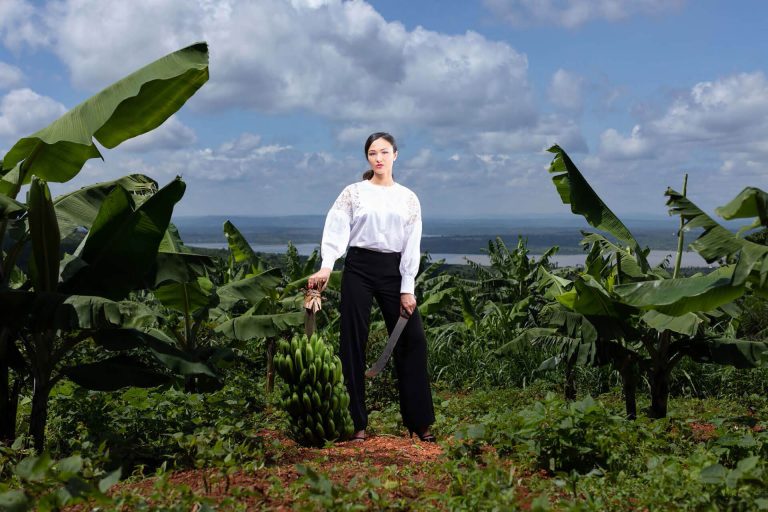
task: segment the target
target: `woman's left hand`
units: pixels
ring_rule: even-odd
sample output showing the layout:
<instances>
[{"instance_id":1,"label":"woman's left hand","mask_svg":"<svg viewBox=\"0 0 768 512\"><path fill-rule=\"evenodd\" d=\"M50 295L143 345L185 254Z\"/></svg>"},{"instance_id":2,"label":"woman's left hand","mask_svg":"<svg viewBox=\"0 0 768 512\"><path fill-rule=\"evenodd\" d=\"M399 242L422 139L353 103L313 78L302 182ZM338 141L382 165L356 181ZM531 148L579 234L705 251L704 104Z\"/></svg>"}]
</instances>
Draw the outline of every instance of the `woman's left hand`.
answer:
<instances>
[{"instance_id":1,"label":"woman's left hand","mask_svg":"<svg viewBox=\"0 0 768 512\"><path fill-rule=\"evenodd\" d=\"M415 295L408 293L401 293L400 299L401 309L401 314L405 313L404 316L410 317L413 313L417 305Z\"/></svg>"}]
</instances>

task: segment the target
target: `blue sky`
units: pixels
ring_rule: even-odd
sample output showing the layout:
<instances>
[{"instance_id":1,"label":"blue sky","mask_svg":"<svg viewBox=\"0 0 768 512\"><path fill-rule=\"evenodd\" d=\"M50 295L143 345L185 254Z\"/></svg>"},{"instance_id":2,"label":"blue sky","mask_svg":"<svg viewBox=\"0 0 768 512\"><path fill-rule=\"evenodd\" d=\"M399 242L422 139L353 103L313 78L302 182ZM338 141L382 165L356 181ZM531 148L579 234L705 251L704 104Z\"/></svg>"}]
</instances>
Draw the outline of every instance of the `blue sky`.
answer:
<instances>
[{"instance_id":1,"label":"blue sky","mask_svg":"<svg viewBox=\"0 0 768 512\"><path fill-rule=\"evenodd\" d=\"M688 172L690 198L710 211L749 185L768 188L764 163L768 154L768 40L761 25L768 16L768 4L760 1L658 0L479 0L475 1L197 0L58 0L54 1L0 0L0 154L101 88L162 55L202 39L209 42L211 55L209 83L174 117L157 130L104 153L105 161L91 161L77 178L54 189L62 191L134 172L143 172L163 183L180 173L189 185L178 214L275 215L325 213L343 186L358 179L366 167L361 145L371 131L391 131L401 146L394 176L419 194L425 217L512 216L566 214L545 171L550 159L545 147L557 142L566 149L600 195L619 215L665 216L663 193L667 186L680 187L683 172Z\"/></svg>"}]
</instances>

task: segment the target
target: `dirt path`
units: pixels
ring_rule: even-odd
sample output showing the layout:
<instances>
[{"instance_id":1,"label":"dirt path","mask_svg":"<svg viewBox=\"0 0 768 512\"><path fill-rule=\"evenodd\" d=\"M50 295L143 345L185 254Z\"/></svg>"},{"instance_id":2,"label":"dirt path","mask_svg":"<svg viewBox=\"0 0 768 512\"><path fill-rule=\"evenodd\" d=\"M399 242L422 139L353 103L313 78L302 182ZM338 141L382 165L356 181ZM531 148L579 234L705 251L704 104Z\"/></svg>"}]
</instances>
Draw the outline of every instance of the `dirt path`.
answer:
<instances>
[{"instance_id":1,"label":"dirt path","mask_svg":"<svg viewBox=\"0 0 768 512\"><path fill-rule=\"evenodd\" d=\"M389 503L440 493L451 483L445 474L434 470L436 464L443 455L443 449L436 444L387 435L373 436L363 442L342 442L328 448L303 448L277 431L261 431L266 447L274 446L279 451L271 452L269 448L267 466L251 472L237 471L227 477L215 470L188 470L175 472L167 479L172 486L186 485L198 496L210 498L217 502L224 498L235 495L238 503L246 505L248 510L290 510L305 505L312 510L311 503L295 502L302 499L301 492L311 485L295 485L301 476L298 468L302 465L326 476L332 485L347 489L359 488L367 482L369 487L372 479L380 485L375 492ZM130 492L148 496L152 495L156 483L153 477L140 482L117 486L116 492ZM365 503L367 495L362 491L359 496ZM322 482L316 482L316 487L322 487Z\"/></svg>"}]
</instances>

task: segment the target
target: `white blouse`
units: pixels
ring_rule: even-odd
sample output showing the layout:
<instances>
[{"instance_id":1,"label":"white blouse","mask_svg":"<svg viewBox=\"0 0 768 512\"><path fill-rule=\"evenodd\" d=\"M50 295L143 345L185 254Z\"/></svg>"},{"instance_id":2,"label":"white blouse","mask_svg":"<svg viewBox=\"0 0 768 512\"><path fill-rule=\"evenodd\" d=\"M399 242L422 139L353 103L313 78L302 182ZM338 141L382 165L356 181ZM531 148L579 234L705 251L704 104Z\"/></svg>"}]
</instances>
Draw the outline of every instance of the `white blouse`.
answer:
<instances>
[{"instance_id":1,"label":"white blouse","mask_svg":"<svg viewBox=\"0 0 768 512\"><path fill-rule=\"evenodd\" d=\"M401 276L401 293L414 293L416 276L420 260L420 243L422 227L420 204L416 195L409 189L397 183L391 186L376 185L367 180L348 185L336 199L326 218L321 245L322 267L332 269L336 260L343 255L349 245L382 252L401 252L400 270Z\"/></svg>"}]
</instances>

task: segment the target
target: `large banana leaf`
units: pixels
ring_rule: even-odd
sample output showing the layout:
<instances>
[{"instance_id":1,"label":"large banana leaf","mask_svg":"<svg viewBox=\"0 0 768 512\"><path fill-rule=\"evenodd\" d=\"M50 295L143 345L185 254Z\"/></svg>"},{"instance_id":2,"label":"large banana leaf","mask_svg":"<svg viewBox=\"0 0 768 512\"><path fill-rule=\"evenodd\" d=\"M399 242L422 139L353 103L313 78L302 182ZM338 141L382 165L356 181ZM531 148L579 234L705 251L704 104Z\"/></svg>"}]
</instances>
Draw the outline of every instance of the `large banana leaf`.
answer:
<instances>
[{"instance_id":1,"label":"large banana leaf","mask_svg":"<svg viewBox=\"0 0 768 512\"><path fill-rule=\"evenodd\" d=\"M8 193L14 190L18 182L27 183L32 173L51 182L65 182L77 175L87 160L101 156L93 139L108 148L113 148L126 140L156 128L181 107L208 79L208 44L198 43L163 57L113 84L74 108L45 128L28 137L19 140L3 158L0 185L0 192Z\"/></svg>"},{"instance_id":2,"label":"large banana leaf","mask_svg":"<svg viewBox=\"0 0 768 512\"><path fill-rule=\"evenodd\" d=\"M112 391L131 386L140 387L154 387L172 382L170 377L149 367L142 361L136 357L125 355L118 355L98 362L74 365L63 369L61 372L77 384L90 390L105 391Z\"/></svg>"},{"instance_id":3,"label":"large banana leaf","mask_svg":"<svg viewBox=\"0 0 768 512\"><path fill-rule=\"evenodd\" d=\"M701 324L705 322L703 318L693 312L689 312L679 316L672 316L664 314L654 310L649 310L641 318L648 326L659 332L663 332L668 330L691 337L695 336L698 331Z\"/></svg>"},{"instance_id":4,"label":"large banana leaf","mask_svg":"<svg viewBox=\"0 0 768 512\"><path fill-rule=\"evenodd\" d=\"M196 359L194 355L180 350L174 346L175 341L157 329L152 328L145 332L134 329L113 329L101 330L93 334L93 339L99 346L112 351L120 351L141 348L149 348L155 357L174 373L185 376L192 375L204 375L214 378L218 378L209 365Z\"/></svg>"},{"instance_id":5,"label":"large banana leaf","mask_svg":"<svg viewBox=\"0 0 768 512\"><path fill-rule=\"evenodd\" d=\"M619 317L620 313L617 307L618 303L611 296L592 276L584 274L575 278L573 289L556 297L557 301L572 311L584 315Z\"/></svg>"},{"instance_id":6,"label":"large banana leaf","mask_svg":"<svg viewBox=\"0 0 768 512\"><path fill-rule=\"evenodd\" d=\"M556 144L547 150L555 154L548 171L554 175L552 179L563 203L571 205L571 212L583 216L591 226L609 233L629 247L643 272L647 271L649 266L645 257L636 240L629 230L621 221L608 207L591 187L564 150Z\"/></svg>"},{"instance_id":7,"label":"large banana leaf","mask_svg":"<svg viewBox=\"0 0 768 512\"><path fill-rule=\"evenodd\" d=\"M116 302L102 297L73 295L51 292L36 292L16 290L0 290L0 302L3 306L0 310L0 323L10 327L31 326L35 331L54 330L81 330L112 329L122 327L140 328L148 326L157 320L157 314L142 304L129 301Z\"/></svg>"},{"instance_id":8,"label":"large banana leaf","mask_svg":"<svg viewBox=\"0 0 768 512\"><path fill-rule=\"evenodd\" d=\"M113 189L118 185L134 196L148 195L157 191L157 183L149 177L139 174L132 174L113 181L93 184L55 198L54 205L62 238L66 237L79 228L89 229L92 225L104 200Z\"/></svg>"},{"instance_id":9,"label":"large banana leaf","mask_svg":"<svg viewBox=\"0 0 768 512\"><path fill-rule=\"evenodd\" d=\"M36 291L50 292L55 290L58 284L60 235L50 191L45 181L35 176L32 181L28 194L29 226L32 243L32 251L30 269Z\"/></svg>"},{"instance_id":10,"label":"large banana leaf","mask_svg":"<svg viewBox=\"0 0 768 512\"><path fill-rule=\"evenodd\" d=\"M682 278L654 280L615 286L613 290L621 299L623 303L638 308L655 310L670 316L680 316L690 312L703 311L710 311L734 301L744 293L745 289L744 285L736 286L732 285L733 266L719 268L707 275Z\"/></svg>"},{"instance_id":11,"label":"large banana leaf","mask_svg":"<svg viewBox=\"0 0 768 512\"><path fill-rule=\"evenodd\" d=\"M587 259L586 266L591 267L589 258L599 257L606 258L610 260L620 260L617 269L620 274L621 281L630 280L647 279L647 275L638 263L634 254L627 250L614 244L602 235L597 233L582 232L584 237L581 242L582 245L589 245L594 249L590 252Z\"/></svg>"},{"instance_id":12,"label":"large banana leaf","mask_svg":"<svg viewBox=\"0 0 768 512\"><path fill-rule=\"evenodd\" d=\"M266 297L272 296L276 287L280 284L282 276L280 269L274 268L251 277L231 282L217 289L217 293L221 298L222 305L229 304L233 304L237 301L244 300L251 305L257 304Z\"/></svg>"},{"instance_id":13,"label":"large banana leaf","mask_svg":"<svg viewBox=\"0 0 768 512\"><path fill-rule=\"evenodd\" d=\"M205 277L215 270L216 265L212 257L194 253L184 244L175 225L170 223L159 245L154 274L154 286L157 287L169 283L189 283L194 282L199 278Z\"/></svg>"},{"instance_id":14,"label":"large banana leaf","mask_svg":"<svg viewBox=\"0 0 768 512\"><path fill-rule=\"evenodd\" d=\"M760 225L768 226L768 194L760 189L755 187L746 187L732 200L727 204L721 207L716 208L715 212L720 216L727 220L738 218L752 218L757 217Z\"/></svg>"},{"instance_id":15,"label":"large banana leaf","mask_svg":"<svg viewBox=\"0 0 768 512\"><path fill-rule=\"evenodd\" d=\"M208 278L200 277L194 281L179 283L175 281L157 288L154 292L155 297L166 307L184 314L193 316L199 311L211 305L211 301L213 294L213 284Z\"/></svg>"},{"instance_id":16,"label":"large banana leaf","mask_svg":"<svg viewBox=\"0 0 768 512\"><path fill-rule=\"evenodd\" d=\"M738 339L716 338L708 338L706 339L687 339L672 345L670 349L684 353L695 361L703 363L710 363L733 366L737 368L752 368L764 366L768 363L768 344L762 342Z\"/></svg>"},{"instance_id":17,"label":"large banana leaf","mask_svg":"<svg viewBox=\"0 0 768 512\"><path fill-rule=\"evenodd\" d=\"M231 320L225 322L216 328L216 332L221 333L230 338L241 341L246 341L252 339L276 336L289 330L304 325L304 312L291 312L287 313L268 315L243 315Z\"/></svg>"},{"instance_id":18,"label":"large banana leaf","mask_svg":"<svg viewBox=\"0 0 768 512\"><path fill-rule=\"evenodd\" d=\"M459 288L453 287L427 294L425 299L418 304L418 308L420 315L424 318L432 314L438 314L444 312L450 304L454 303L454 297L459 296Z\"/></svg>"},{"instance_id":19,"label":"large banana leaf","mask_svg":"<svg viewBox=\"0 0 768 512\"><path fill-rule=\"evenodd\" d=\"M669 188L666 193L671 214L680 215L684 222L684 229L689 230L697 228L703 229L703 233L689 246L700 254L707 262L711 262L738 255L738 262L732 277L734 286L739 286L745 283L750 273L754 272L758 276L761 287L768 276L768 247L741 238L722 226L709 216L683 195ZM732 214L749 211L747 207L742 208L733 200L725 213Z\"/></svg>"},{"instance_id":20,"label":"large banana leaf","mask_svg":"<svg viewBox=\"0 0 768 512\"><path fill-rule=\"evenodd\" d=\"M23 204L8 196L0 193L0 220L15 218L21 215L26 211L27 207Z\"/></svg>"},{"instance_id":21,"label":"large banana leaf","mask_svg":"<svg viewBox=\"0 0 768 512\"><path fill-rule=\"evenodd\" d=\"M262 272L264 268L263 262L253 250L245 238L237 228L228 219L223 226L223 230L228 243L229 248L235 263L239 264L246 262L251 265L252 272Z\"/></svg>"},{"instance_id":22,"label":"large banana leaf","mask_svg":"<svg viewBox=\"0 0 768 512\"><path fill-rule=\"evenodd\" d=\"M78 256L80 261L79 267L71 273L64 272L66 279L62 286L62 291L84 294L99 295L111 298L122 298L131 290L144 285L145 276L155 263L159 245L168 227L174 206L182 198L185 188L184 182L177 178L148 199L135 209L130 195L121 187L116 187L104 201Z\"/></svg>"}]
</instances>

